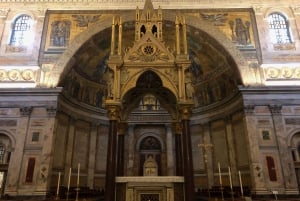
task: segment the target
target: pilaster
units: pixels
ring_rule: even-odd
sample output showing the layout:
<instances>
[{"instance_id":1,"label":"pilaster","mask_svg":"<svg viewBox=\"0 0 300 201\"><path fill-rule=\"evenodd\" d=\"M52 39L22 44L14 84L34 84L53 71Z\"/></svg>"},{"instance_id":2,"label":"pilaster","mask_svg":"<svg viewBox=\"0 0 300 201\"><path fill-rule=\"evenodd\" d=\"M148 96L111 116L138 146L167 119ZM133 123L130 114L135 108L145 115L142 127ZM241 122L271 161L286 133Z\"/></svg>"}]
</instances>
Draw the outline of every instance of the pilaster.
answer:
<instances>
[{"instance_id":1,"label":"pilaster","mask_svg":"<svg viewBox=\"0 0 300 201\"><path fill-rule=\"evenodd\" d=\"M17 129L15 135L17 140L16 141L15 149L11 151L11 157L8 168L10 170L7 176L5 192L11 195L17 195L17 190L18 192L19 185L23 183L22 176L22 171L26 171L27 170L22 170L23 164L27 161L24 161L24 152L25 140L27 136L30 119L30 116L33 109L32 107L23 107L25 108L20 108L20 116L18 120L18 124Z\"/></svg>"},{"instance_id":2,"label":"pilaster","mask_svg":"<svg viewBox=\"0 0 300 201\"><path fill-rule=\"evenodd\" d=\"M255 174L262 166L260 159L261 158L259 148L259 144L256 131L256 124L255 109L255 105L247 105L245 106L244 107L244 119L245 135L247 143L247 150L249 157L249 166L251 179L252 187L252 191L257 194L264 194L268 193L265 183L263 175L259 174ZM243 171L241 171L241 175L243 179Z\"/></svg>"},{"instance_id":3,"label":"pilaster","mask_svg":"<svg viewBox=\"0 0 300 201\"><path fill-rule=\"evenodd\" d=\"M271 112L274 130L278 148L280 164L283 176L283 184L285 189L285 193L288 194L298 194L298 190L296 178L297 178L294 170L292 167L293 161L291 156L291 152L290 154L287 142L288 143L286 136L283 135L285 134L284 127L283 118L281 112L282 106L280 105L269 105L270 112Z\"/></svg>"},{"instance_id":4,"label":"pilaster","mask_svg":"<svg viewBox=\"0 0 300 201\"><path fill-rule=\"evenodd\" d=\"M35 195L39 195L46 196L51 181L46 179L50 177L51 173L53 155L54 133L56 112L56 108L52 107L47 107L49 108L45 108L47 116L44 118L48 120L46 122L45 120L44 131L43 148L42 148L40 156L40 165L38 170L39 174L37 181L37 187L36 185Z\"/></svg>"},{"instance_id":5,"label":"pilaster","mask_svg":"<svg viewBox=\"0 0 300 201\"><path fill-rule=\"evenodd\" d=\"M68 135L66 151L65 162L64 179L64 185L67 186L68 184L68 180L70 168L72 168L72 154L74 150L75 131L75 126L76 120L72 118L70 118L69 122Z\"/></svg>"},{"instance_id":6,"label":"pilaster","mask_svg":"<svg viewBox=\"0 0 300 201\"><path fill-rule=\"evenodd\" d=\"M87 180L87 184L90 189L94 189L94 182L95 168L96 152L96 148L97 136L98 126L97 124L93 124L91 128L90 135L89 152L88 165Z\"/></svg>"}]
</instances>

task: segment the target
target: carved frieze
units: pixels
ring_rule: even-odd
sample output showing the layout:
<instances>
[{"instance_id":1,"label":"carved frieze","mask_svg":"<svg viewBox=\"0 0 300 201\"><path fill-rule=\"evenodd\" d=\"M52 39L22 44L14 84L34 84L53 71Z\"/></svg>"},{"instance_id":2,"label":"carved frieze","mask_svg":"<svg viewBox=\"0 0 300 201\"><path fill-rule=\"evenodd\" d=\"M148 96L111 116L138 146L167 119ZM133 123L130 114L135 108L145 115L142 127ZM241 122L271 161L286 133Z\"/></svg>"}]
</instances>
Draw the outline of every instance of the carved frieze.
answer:
<instances>
[{"instance_id":1,"label":"carved frieze","mask_svg":"<svg viewBox=\"0 0 300 201\"><path fill-rule=\"evenodd\" d=\"M7 81L35 81L37 72L36 71L36 70L29 69L19 70L21 69L16 69L8 70L0 69L0 82Z\"/></svg>"},{"instance_id":2,"label":"carved frieze","mask_svg":"<svg viewBox=\"0 0 300 201\"><path fill-rule=\"evenodd\" d=\"M300 67L295 67L297 68L291 67L269 67L264 69L265 76L267 80L270 79L277 79L275 80L282 79L300 79Z\"/></svg>"}]
</instances>

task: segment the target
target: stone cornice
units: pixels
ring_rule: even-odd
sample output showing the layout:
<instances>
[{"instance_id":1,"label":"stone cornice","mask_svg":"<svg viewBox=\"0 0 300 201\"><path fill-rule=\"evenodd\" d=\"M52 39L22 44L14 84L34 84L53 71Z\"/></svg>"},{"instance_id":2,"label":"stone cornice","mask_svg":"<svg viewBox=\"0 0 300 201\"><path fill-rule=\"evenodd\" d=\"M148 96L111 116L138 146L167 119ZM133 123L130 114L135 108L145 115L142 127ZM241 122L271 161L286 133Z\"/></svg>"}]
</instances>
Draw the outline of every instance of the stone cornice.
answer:
<instances>
[{"instance_id":1,"label":"stone cornice","mask_svg":"<svg viewBox=\"0 0 300 201\"><path fill-rule=\"evenodd\" d=\"M2 7L13 7L15 3L17 5L23 4L31 8L37 7L37 5L40 6L55 10L66 10L64 9L73 10L78 10L80 5L80 10L87 9L122 10L133 9L137 6L141 8L144 4L144 1L126 0L62 0L33 0L29 2L25 0L0 0ZM266 3L258 3L254 0L241 2L240 0L232 0L229 2L225 2L221 0L214 0L213 3L209 0L182 0L174 1L164 0L156 1L158 0L153 0L153 4L156 9L159 5L164 9L192 9L203 8L207 9L218 8L254 8L269 7L269 5L275 5L278 7L289 7L289 5L294 5L293 10L298 11L299 6L297 1L293 0L289 0L269 1Z\"/></svg>"},{"instance_id":2,"label":"stone cornice","mask_svg":"<svg viewBox=\"0 0 300 201\"><path fill-rule=\"evenodd\" d=\"M47 106L56 108L58 97L61 91L61 88L21 88L17 89L5 88L1 88L0 90L0 94L1 100L0 107L44 107L46 104Z\"/></svg>"}]
</instances>

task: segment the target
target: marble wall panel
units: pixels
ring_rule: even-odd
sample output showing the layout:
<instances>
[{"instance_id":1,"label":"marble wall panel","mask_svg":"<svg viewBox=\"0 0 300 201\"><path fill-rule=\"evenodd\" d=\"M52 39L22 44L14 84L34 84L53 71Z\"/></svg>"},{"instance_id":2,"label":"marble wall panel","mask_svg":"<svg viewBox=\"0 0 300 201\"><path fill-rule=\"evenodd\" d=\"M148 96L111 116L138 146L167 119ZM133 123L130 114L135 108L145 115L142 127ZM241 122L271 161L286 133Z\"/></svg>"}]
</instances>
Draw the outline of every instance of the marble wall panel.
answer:
<instances>
[{"instance_id":1,"label":"marble wall panel","mask_svg":"<svg viewBox=\"0 0 300 201\"><path fill-rule=\"evenodd\" d=\"M61 122L59 124L58 122L56 133L56 138L55 140L53 152L54 152L53 157L53 168L62 168L64 167L66 151L67 140L68 132L68 126L70 125Z\"/></svg>"},{"instance_id":2,"label":"marble wall panel","mask_svg":"<svg viewBox=\"0 0 300 201\"><path fill-rule=\"evenodd\" d=\"M85 171L87 170L88 160L89 149L90 135L89 131L90 131L89 127L86 127L86 129L83 129L76 126L75 131L74 148L72 162L72 168L77 169L79 163L80 165L80 169L81 171Z\"/></svg>"},{"instance_id":3,"label":"marble wall panel","mask_svg":"<svg viewBox=\"0 0 300 201\"><path fill-rule=\"evenodd\" d=\"M247 147L246 142L247 144L246 137L245 129L243 125L242 119L239 120L241 121L236 121L233 125L233 130L235 145L236 158L237 166L240 167L246 166L249 164L249 160L247 148L245 147Z\"/></svg>"},{"instance_id":4,"label":"marble wall panel","mask_svg":"<svg viewBox=\"0 0 300 201\"><path fill-rule=\"evenodd\" d=\"M96 151L96 155L95 172L102 172L106 170L106 164L107 152L108 134L108 127L103 125L101 125L100 127L99 125L97 140Z\"/></svg>"},{"instance_id":5,"label":"marble wall panel","mask_svg":"<svg viewBox=\"0 0 300 201\"><path fill-rule=\"evenodd\" d=\"M225 131L213 131L212 134L212 139L214 146L215 160L215 164L219 163L222 164L222 167L227 167L228 165L228 160L227 145L225 133Z\"/></svg>"}]
</instances>

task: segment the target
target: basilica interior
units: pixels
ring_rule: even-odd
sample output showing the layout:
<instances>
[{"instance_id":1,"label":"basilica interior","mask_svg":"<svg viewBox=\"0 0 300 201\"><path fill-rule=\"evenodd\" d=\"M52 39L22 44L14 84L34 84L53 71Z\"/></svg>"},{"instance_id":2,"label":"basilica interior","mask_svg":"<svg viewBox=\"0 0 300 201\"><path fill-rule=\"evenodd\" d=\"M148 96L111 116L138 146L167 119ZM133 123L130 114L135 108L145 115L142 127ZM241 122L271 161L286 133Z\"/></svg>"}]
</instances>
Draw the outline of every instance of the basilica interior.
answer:
<instances>
[{"instance_id":1,"label":"basilica interior","mask_svg":"<svg viewBox=\"0 0 300 201\"><path fill-rule=\"evenodd\" d=\"M237 199L246 197L251 199L270 198L299 198L300 172L300 3L292 0L261 1L179 0L175 1L161 0L32 0L0 0L0 198L55 199L83 199L93 198L106 201L195 201L201 198Z\"/></svg>"}]
</instances>

